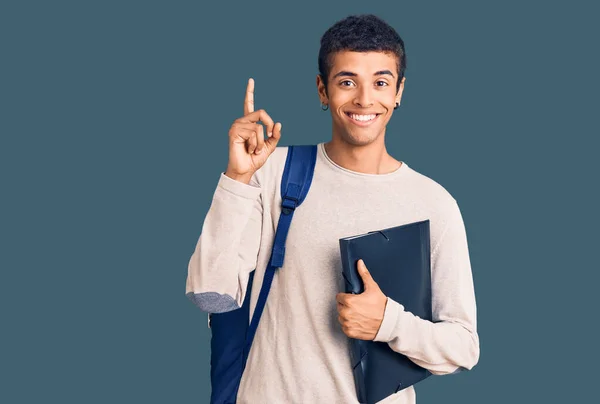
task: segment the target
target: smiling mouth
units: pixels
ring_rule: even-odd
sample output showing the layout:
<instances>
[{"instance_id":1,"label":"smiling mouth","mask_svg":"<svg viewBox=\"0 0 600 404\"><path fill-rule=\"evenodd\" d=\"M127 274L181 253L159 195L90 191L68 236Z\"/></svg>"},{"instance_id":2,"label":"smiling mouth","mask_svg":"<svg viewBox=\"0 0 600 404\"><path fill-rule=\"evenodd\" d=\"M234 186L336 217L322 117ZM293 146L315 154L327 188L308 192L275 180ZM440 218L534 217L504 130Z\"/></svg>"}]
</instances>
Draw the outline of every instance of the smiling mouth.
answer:
<instances>
[{"instance_id":1,"label":"smiling mouth","mask_svg":"<svg viewBox=\"0 0 600 404\"><path fill-rule=\"evenodd\" d=\"M364 126L368 125L376 120L381 114L380 113L372 114L368 114L373 117L370 119L357 119L353 118L351 113L345 112L346 116L354 123L360 126Z\"/></svg>"}]
</instances>

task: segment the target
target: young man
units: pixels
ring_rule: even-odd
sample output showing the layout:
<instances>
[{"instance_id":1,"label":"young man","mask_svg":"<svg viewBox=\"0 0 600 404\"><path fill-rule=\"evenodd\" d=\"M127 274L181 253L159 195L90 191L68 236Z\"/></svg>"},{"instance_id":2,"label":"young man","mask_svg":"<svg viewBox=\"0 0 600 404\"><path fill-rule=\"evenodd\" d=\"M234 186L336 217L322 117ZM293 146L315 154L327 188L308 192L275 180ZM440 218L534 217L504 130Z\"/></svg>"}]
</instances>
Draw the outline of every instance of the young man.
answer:
<instances>
[{"instance_id":1,"label":"young man","mask_svg":"<svg viewBox=\"0 0 600 404\"><path fill-rule=\"evenodd\" d=\"M318 94L324 110L329 110L332 117L332 140L319 145L313 180L307 197L295 213L287 239L284 265L276 273L249 355L238 393L238 403L357 403L349 352L349 338L381 341L434 374L441 375L472 368L479 360L479 341L476 329L476 304L465 229L457 201L440 185L387 153L384 140L386 125L400 103L405 81L406 59L403 42L394 29L373 15L349 16L336 23L322 36L319 57ZM250 317L254 310L271 250L280 212L280 185L288 147L276 147L281 135L281 124L273 121L264 110L254 111L254 81L249 79L243 116L235 121L229 133L229 161L226 172L222 173L195 250L189 262L186 295L205 312L223 312L240 307L245 297L249 273L256 268L251 298ZM430 219L433 322L420 319L383 294L364 266L358 265L368 290L360 295L345 295L338 244L339 238L426 219ZM384 399L380 403L416 403L415 391L412 385ZM266 124L268 135L265 140L260 121Z\"/></svg>"}]
</instances>

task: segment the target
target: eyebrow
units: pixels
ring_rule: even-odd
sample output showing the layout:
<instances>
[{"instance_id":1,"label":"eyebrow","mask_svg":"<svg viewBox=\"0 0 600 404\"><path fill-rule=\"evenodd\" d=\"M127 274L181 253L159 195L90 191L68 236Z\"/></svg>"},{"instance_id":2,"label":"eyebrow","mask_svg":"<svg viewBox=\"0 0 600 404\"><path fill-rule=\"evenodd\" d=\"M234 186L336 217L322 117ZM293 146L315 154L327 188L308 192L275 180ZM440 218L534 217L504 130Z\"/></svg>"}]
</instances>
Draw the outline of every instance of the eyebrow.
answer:
<instances>
[{"instance_id":1,"label":"eyebrow","mask_svg":"<svg viewBox=\"0 0 600 404\"><path fill-rule=\"evenodd\" d=\"M341 71L339 72L333 76L334 80L336 77L343 76L348 76L355 77L358 75L357 74L352 72L346 71ZM393 73L391 71L387 70L381 70L374 73L374 76L385 75L389 75L393 77L394 77Z\"/></svg>"}]
</instances>

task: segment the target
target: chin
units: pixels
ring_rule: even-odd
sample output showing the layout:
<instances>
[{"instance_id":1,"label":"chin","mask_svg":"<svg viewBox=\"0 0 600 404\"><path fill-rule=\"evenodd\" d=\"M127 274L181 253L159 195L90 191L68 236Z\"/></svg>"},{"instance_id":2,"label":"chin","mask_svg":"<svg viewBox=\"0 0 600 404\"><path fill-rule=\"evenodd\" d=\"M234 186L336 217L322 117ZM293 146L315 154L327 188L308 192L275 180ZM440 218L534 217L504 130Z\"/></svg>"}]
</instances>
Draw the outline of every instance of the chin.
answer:
<instances>
[{"instance_id":1,"label":"chin","mask_svg":"<svg viewBox=\"0 0 600 404\"><path fill-rule=\"evenodd\" d=\"M340 120L333 120L334 125L333 132L338 134L338 137L345 143L355 146L364 146L373 143L385 134L385 125L387 122L382 120L386 117L383 115L377 118L384 122L374 122L374 125L365 127L360 127L348 122L345 117L341 118L341 123Z\"/></svg>"},{"instance_id":2,"label":"chin","mask_svg":"<svg viewBox=\"0 0 600 404\"><path fill-rule=\"evenodd\" d=\"M338 131L342 140L346 143L350 144L354 146L364 146L373 143L381 136L381 132L373 135L369 133L365 133L363 134L359 133L355 133L349 132L342 128L342 129Z\"/></svg>"}]
</instances>

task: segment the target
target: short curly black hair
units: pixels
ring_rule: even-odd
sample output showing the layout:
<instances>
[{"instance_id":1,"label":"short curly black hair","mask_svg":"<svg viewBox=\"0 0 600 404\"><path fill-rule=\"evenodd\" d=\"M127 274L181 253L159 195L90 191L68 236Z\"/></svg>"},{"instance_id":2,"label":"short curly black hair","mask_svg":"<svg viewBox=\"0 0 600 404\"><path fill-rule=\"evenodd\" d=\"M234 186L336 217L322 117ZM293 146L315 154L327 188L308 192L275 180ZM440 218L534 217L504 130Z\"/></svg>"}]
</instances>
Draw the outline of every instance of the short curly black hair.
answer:
<instances>
[{"instance_id":1,"label":"short curly black hair","mask_svg":"<svg viewBox=\"0 0 600 404\"><path fill-rule=\"evenodd\" d=\"M321 38L321 44L318 59L318 67L320 75L327 91L328 78L331 68L332 59L335 53L341 51L353 51L360 52L377 51L393 53L397 56L397 63L398 79L396 85L396 93L398 92L407 64L404 43L398 33L388 24L380 18L372 14L362 14L360 15L351 15L337 22L326 31Z\"/></svg>"}]
</instances>

